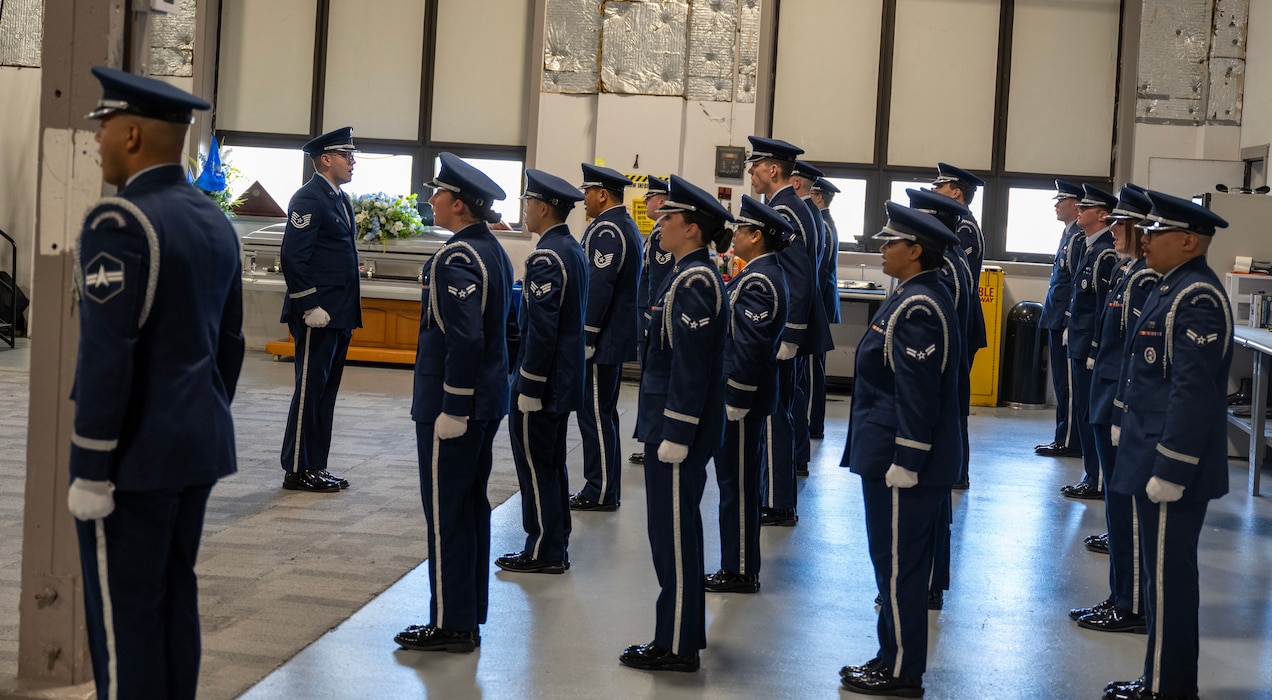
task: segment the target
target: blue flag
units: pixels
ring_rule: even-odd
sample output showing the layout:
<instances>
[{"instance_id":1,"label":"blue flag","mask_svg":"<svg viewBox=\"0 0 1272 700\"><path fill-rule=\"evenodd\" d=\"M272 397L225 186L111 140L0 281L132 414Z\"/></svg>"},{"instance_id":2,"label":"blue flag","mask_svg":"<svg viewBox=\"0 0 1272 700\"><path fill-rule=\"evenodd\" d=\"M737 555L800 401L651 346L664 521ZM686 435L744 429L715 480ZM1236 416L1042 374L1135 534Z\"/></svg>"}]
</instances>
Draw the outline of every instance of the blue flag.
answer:
<instances>
[{"instance_id":1,"label":"blue flag","mask_svg":"<svg viewBox=\"0 0 1272 700\"><path fill-rule=\"evenodd\" d=\"M193 183L196 187L206 192L219 192L225 190L227 185L224 171L222 165L217 138L213 135L209 153L204 162L202 170L199 176Z\"/></svg>"}]
</instances>

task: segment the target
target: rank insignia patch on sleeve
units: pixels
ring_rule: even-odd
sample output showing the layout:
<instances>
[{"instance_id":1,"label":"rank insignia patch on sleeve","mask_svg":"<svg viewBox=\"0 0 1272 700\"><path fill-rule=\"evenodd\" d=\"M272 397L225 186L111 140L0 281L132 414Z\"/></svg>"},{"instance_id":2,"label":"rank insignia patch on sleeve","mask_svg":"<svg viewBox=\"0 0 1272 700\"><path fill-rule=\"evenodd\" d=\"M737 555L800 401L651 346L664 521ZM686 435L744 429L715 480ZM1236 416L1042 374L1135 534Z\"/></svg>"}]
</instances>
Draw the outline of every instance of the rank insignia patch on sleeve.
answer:
<instances>
[{"instance_id":1,"label":"rank insignia patch on sleeve","mask_svg":"<svg viewBox=\"0 0 1272 700\"><path fill-rule=\"evenodd\" d=\"M599 269L603 269L611 265L614 259L615 253L603 254L598 250L594 255L594 264Z\"/></svg>"},{"instance_id":2,"label":"rank insignia patch on sleeve","mask_svg":"<svg viewBox=\"0 0 1272 700\"><path fill-rule=\"evenodd\" d=\"M97 254L84 268L84 294L89 298L99 303L104 303L124 290L124 266L122 262L107 253L103 252Z\"/></svg>"},{"instance_id":3,"label":"rank insignia patch on sleeve","mask_svg":"<svg viewBox=\"0 0 1272 700\"><path fill-rule=\"evenodd\" d=\"M303 215L297 212L292 212L290 216L290 222L292 226L298 229L302 229L307 227L310 225L312 218L312 214L305 214Z\"/></svg>"}]
</instances>

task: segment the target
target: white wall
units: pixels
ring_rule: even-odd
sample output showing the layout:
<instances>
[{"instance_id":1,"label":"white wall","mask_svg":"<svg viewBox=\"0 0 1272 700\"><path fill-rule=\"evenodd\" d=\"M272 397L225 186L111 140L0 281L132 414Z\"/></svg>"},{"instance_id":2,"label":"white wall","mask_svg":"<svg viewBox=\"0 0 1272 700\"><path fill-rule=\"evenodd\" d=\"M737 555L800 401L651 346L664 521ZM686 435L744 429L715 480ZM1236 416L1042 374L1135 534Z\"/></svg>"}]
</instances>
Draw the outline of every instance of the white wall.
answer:
<instances>
[{"instance_id":1,"label":"white wall","mask_svg":"<svg viewBox=\"0 0 1272 700\"><path fill-rule=\"evenodd\" d=\"M0 160L0 228L16 240L18 248L18 284L30 297L32 268L35 243L36 197L38 162L39 106L41 70L37 68L0 67L0 95L4 95L3 106L0 110L0 153L5 154ZM0 269L9 270L11 257L7 244L0 248ZM27 320L32 318L28 309Z\"/></svg>"},{"instance_id":2,"label":"white wall","mask_svg":"<svg viewBox=\"0 0 1272 700\"><path fill-rule=\"evenodd\" d=\"M1240 161L1240 144L1242 128L1231 126L1208 126L1198 127L1141 123L1135 125L1133 181L1147 187L1152 187L1150 180L1150 161L1155 158L1208 160L1215 161ZM1175 192L1181 196L1192 194Z\"/></svg>"},{"instance_id":3,"label":"white wall","mask_svg":"<svg viewBox=\"0 0 1272 700\"><path fill-rule=\"evenodd\" d=\"M1272 143L1272 2L1260 0L1250 2L1247 30L1247 47L1245 85L1243 104L1243 121L1240 140L1241 147L1248 147Z\"/></svg>"}]
</instances>

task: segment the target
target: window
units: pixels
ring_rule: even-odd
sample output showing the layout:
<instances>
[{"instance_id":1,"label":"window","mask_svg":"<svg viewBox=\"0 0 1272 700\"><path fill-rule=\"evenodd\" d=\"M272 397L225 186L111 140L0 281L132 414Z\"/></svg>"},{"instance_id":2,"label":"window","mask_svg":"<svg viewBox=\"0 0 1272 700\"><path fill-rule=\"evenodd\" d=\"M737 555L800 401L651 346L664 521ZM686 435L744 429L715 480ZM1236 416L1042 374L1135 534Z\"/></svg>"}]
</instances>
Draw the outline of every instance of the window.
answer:
<instances>
[{"instance_id":1,"label":"window","mask_svg":"<svg viewBox=\"0 0 1272 700\"><path fill-rule=\"evenodd\" d=\"M860 179L828 177L826 178L842 191L835 195L830 207L831 214L836 224L839 235L839 247L841 251L858 249L858 240L864 232L867 180ZM871 231L868 235L874 235Z\"/></svg>"},{"instance_id":2,"label":"window","mask_svg":"<svg viewBox=\"0 0 1272 700\"><path fill-rule=\"evenodd\" d=\"M909 198L906 193L906 189L931 189L931 180L921 181L894 180L891 184L889 199L894 202L908 206ZM979 187L969 208L979 224L982 220L983 203L987 194L987 187Z\"/></svg>"},{"instance_id":3,"label":"window","mask_svg":"<svg viewBox=\"0 0 1272 700\"><path fill-rule=\"evenodd\" d=\"M358 152L355 157L353 180L342 188L351 195L382 193L398 196L410 194L413 190L412 176L413 160L412 156Z\"/></svg>"},{"instance_id":4,"label":"window","mask_svg":"<svg viewBox=\"0 0 1272 700\"><path fill-rule=\"evenodd\" d=\"M1061 231L1064 225L1056 219L1055 206L1055 190L1021 187L1011 187L1008 192L1006 240L1006 249L1009 255L1017 253L1052 256L1057 248Z\"/></svg>"},{"instance_id":5,"label":"window","mask_svg":"<svg viewBox=\"0 0 1272 700\"><path fill-rule=\"evenodd\" d=\"M483 172L505 191L506 199L494 202L491 208L500 214L505 223L515 227L521 225L522 207L519 199L522 189L522 180L524 169L524 162L504 159L474 158L460 156L468 163ZM440 159L435 159L434 164L434 174L440 169Z\"/></svg>"},{"instance_id":6,"label":"window","mask_svg":"<svg viewBox=\"0 0 1272 700\"><path fill-rule=\"evenodd\" d=\"M229 184L229 189L236 196L243 193L253 182L259 181L263 189L285 210L293 194L304 184L305 156L298 148L271 148L227 145L224 149L224 164L240 171L240 178Z\"/></svg>"}]
</instances>

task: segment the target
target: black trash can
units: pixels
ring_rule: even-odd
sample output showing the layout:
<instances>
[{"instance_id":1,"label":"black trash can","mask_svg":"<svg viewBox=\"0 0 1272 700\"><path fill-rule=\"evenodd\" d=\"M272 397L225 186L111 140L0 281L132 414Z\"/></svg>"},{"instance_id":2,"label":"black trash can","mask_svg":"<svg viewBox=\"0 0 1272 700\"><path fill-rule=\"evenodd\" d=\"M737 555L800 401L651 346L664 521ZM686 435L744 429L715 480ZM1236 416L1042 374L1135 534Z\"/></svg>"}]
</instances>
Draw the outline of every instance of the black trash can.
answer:
<instances>
[{"instance_id":1,"label":"black trash can","mask_svg":"<svg viewBox=\"0 0 1272 700\"><path fill-rule=\"evenodd\" d=\"M1006 326L1003 369L1000 391L1003 405L1014 408L1043 408L1046 402L1047 368L1048 353L1040 322L1043 308L1041 303L1026 301L1017 304L1009 311Z\"/></svg>"}]
</instances>

